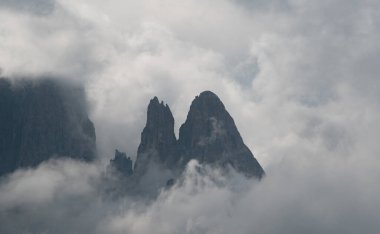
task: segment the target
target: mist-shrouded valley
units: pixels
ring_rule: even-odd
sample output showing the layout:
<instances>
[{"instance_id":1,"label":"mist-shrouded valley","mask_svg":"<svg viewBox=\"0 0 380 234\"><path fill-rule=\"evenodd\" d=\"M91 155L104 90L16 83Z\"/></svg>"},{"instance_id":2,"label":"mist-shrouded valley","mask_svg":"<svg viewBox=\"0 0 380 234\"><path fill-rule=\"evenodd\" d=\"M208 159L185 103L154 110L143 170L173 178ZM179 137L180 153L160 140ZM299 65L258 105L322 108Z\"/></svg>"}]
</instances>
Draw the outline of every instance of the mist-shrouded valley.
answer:
<instances>
[{"instance_id":1,"label":"mist-shrouded valley","mask_svg":"<svg viewBox=\"0 0 380 234\"><path fill-rule=\"evenodd\" d=\"M380 3L371 0L359 1L239 0L137 1L0 0L0 234L42 234L55 233L133 234L160 233L223 234L368 233L379 234L380 194L380 165L378 137L380 130L379 60L380 50Z\"/></svg>"}]
</instances>

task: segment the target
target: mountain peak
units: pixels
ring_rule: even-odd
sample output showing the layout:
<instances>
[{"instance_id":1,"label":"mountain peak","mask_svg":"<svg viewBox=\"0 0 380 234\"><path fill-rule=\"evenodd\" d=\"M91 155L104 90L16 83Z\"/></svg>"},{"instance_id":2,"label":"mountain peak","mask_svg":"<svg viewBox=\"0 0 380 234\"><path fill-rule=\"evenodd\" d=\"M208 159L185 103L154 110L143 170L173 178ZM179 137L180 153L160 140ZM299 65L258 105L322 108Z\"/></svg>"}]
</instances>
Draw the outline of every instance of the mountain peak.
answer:
<instances>
[{"instance_id":1,"label":"mountain peak","mask_svg":"<svg viewBox=\"0 0 380 234\"><path fill-rule=\"evenodd\" d=\"M147 118L146 125L141 135L141 142L138 148L138 156L136 160L135 166L135 170L139 173L139 171L144 171L145 165L150 161L160 162L164 162L171 156L171 152L173 147L176 143L176 138L174 132L174 119L170 109L168 105L165 105L162 101L161 104L156 96L149 102L147 113Z\"/></svg>"},{"instance_id":2,"label":"mountain peak","mask_svg":"<svg viewBox=\"0 0 380 234\"><path fill-rule=\"evenodd\" d=\"M155 164L167 169L181 171L190 160L195 159L202 163L213 165L222 168L226 168L231 167L249 177L255 176L260 179L264 173L262 168L246 145L244 143L238 131L234 121L217 95L210 91L204 91L197 96L193 100L185 122L180 128L178 141L174 134L174 119L168 105L166 105L156 97L150 100L147 112L147 120L146 125L141 135L141 142L139 146L136 160L134 173L139 177L146 175L149 170L149 165Z\"/></svg>"},{"instance_id":3,"label":"mountain peak","mask_svg":"<svg viewBox=\"0 0 380 234\"><path fill-rule=\"evenodd\" d=\"M203 91L197 96L196 96L191 105L192 106L200 108L214 107L213 109L217 108L224 109L225 109L224 105L217 95L214 93L210 91Z\"/></svg>"},{"instance_id":4,"label":"mountain peak","mask_svg":"<svg viewBox=\"0 0 380 234\"><path fill-rule=\"evenodd\" d=\"M201 92L199 96L202 97L214 97L218 98L218 96L213 92L208 90L204 90L206 91Z\"/></svg>"},{"instance_id":5,"label":"mountain peak","mask_svg":"<svg viewBox=\"0 0 380 234\"><path fill-rule=\"evenodd\" d=\"M126 176L128 176L132 175L133 172L132 167L132 161L130 157L127 157L126 153L125 152L121 152L116 149L114 158L110 160L110 165L113 171L114 170L116 172Z\"/></svg>"},{"instance_id":6,"label":"mountain peak","mask_svg":"<svg viewBox=\"0 0 380 234\"><path fill-rule=\"evenodd\" d=\"M263 170L248 148L244 143L236 126L234 121L217 95L210 91L204 91L193 100L185 122L180 128L179 137L178 141L182 151L182 155L185 163L192 159L197 159L200 163L204 163L222 165L228 164L248 176L255 176L260 178L263 174Z\"/></svg>"},{"instance_id":7,"label":"mountain peak","mask_svg":"<svg viewBox=\"0 0 380 234\"><path fill-rule=\"evenodd\" d=\"M226 110L224 105L217 95L210 91L205 91L196 96L192 102L188 114L186 122L189 120L189 122L197 121L197 124L204 121L209 122L210 118L217 119L226 117L231 118ZM192 126L193 128L198 126ZM202 129L205 131L208 129Z\"/></svg>"},{"instance_id":8,"label":"mountain peak","mask_svg":"<svg viewBox=\"0 0 380 234\"><path fill-rule=\"evenodd\" d=\"M157 96L153 96L155 97L151 99L150 102L151 103L155 104L155 103L159 104L159 101Z\"/></svg>"}]
</instances>

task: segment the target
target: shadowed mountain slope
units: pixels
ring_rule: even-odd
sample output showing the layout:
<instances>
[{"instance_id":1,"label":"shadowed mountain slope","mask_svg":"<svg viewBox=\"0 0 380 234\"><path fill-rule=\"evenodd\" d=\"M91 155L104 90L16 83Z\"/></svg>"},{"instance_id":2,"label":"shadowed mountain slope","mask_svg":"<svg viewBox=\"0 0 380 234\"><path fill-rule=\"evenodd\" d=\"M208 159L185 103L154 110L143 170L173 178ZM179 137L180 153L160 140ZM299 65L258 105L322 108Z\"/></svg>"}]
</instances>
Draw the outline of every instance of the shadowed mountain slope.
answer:
<instances>
[{"instance_id":1,"label":"shadowed mountain slope","mask_svg":"<svg viewBox=\"0 0 380 234\"><path fill-rule=\"evenodd\" d=\"M96 150L96 142L94 125L88 118L86 109L84 92L82 88L49 79L44 79L32 81L19 80L12 83L8 80L0 78L0 175L7 174L19 168L33 167L48 159L55 157L68 157L87 161L91 161L95 158Z\"/></svg>"}]
</instances>

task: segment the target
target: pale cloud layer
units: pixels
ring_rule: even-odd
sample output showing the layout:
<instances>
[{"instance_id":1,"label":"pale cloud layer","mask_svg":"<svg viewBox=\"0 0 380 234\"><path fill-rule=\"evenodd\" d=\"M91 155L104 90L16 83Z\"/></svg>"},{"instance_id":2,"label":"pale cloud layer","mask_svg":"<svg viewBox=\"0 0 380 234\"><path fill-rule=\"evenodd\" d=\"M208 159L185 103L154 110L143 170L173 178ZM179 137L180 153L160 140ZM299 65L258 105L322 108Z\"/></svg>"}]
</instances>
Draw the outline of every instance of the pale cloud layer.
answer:
<instances>
[{"instance_id":1,"label":"pale cloud layer","mask_svg":"<svg viewBox=\"0 0 380 234\"><path fill-rule=\"evenodd\" d=\"M184 121L190 104L195 95L206 89L214 91L222 100L233 117L244 139L266 171L268 176L261 183L247 186L246 191L235 191L229 186L219 187L213 184L197 189L194 200L192 190L178 189L160 197L157 202L141 210L125 209L117 218L102 214L95 218L116 232L145 233L157 229L157 233L231 233L233 229L245 234L257 229L259 233L373 233L380 228L374 218L380 211L377 200L380 189L376 183L380 178L378 133L380 129L379 96L380 52L380 3L374 0L350 1L255 0L251 1L238 0L142 1L72 1L68 0L0 1L0 65L3 75L12 77L25 74L36 77L46 74L80 83L85 85L91 107L91 117L96 125L98 144L103 160L107 161L116 147L125 150L130 156L135 157L140 134L145 122L146 106L152 96L157 96L169 104L176 120L176 130ZM74 177L65 174L46 181L47 190L42 189L40 198L17 195L17 202L50 199L47 192L61 189L48 187ZM2 191L1 207L13 204ZM19 182L4 182L0 191ZM20 173L22 183L30 183ZM160 212L165 213L169 219L161 218ZM38 177L41 168L31 174ZM214 217L206 212L221 215ZM175 225L169 218L177 219ZM249 183L237 178L242 184ZM195 218L203 215L204 219Z\"/></svg>"},{"instance_id":2,"label":"pale cloud layer","mask_svg":"<svg viewBox=\"0 0 380 234\"><path fill-rule=\"evenodd\" d=\"M287 161L282 167L272 171L262 181L248 180L237 174L226 177L221 176L220 172L206 167L200 167L195 161L191 161L183 177L178 184L168 190L164 190L155 201L137 200L128 196L115 200L106 199L102 189L102 174L97 167L70 161L53 161L45 163L35 170L19 171L2 181L0 188L0 233L106 233L110 234L123 233L148 234L153 233L256 233L282 234L287 233L362 233L376 234L380 227L377 217L380 206L377 201L380 194L377 184L380 175L377 166L362 162L359 166L356 160L348 160L344 163L328 159L323 156L319 162L311 164L308 160L296 165L296 160ZM364 167L368 170L364 177L361 171L351 169Z\"/></svg>"}]
</instances>

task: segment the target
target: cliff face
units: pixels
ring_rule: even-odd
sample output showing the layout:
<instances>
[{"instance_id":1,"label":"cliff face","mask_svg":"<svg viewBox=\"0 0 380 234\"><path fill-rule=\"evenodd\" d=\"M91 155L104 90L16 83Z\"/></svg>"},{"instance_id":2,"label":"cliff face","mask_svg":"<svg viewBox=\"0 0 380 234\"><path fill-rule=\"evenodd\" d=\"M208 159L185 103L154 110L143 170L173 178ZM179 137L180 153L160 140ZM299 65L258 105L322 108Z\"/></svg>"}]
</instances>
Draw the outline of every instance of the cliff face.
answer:
<instances>
[{"instance_id":1,"label":"cliff face","mask_svg":"<svg viewBox=\"0 0 380 234\"><path fill-rule=\"evenodd\" d=\"M213 93L209 91L205 91L195 98L191 105L186 121L180 128L179 137L177 141L174 134L174 120L169 108L162 103L160 104L157 98L152 99L148 107L147 122L141 136L141 143L139 147L136 161L135 170L136 177L144 176L148 171L149 164L153 163L164 169L180 171L190 160L195 159L204 164L226 169L231 167L248 177L253 177L260 178L264 175L264 171L249 149L244 143L239 133L233 120L218 97Z\"/></svg>"},{"instance_id":2,"label":"cliff face","mask_svg":"<svg viewBox=\"0 0 380 234\"><path fill-rule=\"evenodd\" d=\"M36 166L42 162L53 157L61 157L63 156L86 161L92 161L95 157L96 146L95 139L95 130L93 124L88 118L85 106L85 100L83 90L73 86L47 79L35 81L18 81L13 84L9 81L5 79L0 79L0 158L2 163L0 165L0 175L8 173L20 168Z\"/></svg>"},{"instance_id":3,"label":"cliff face","mask_svg":"<svg viewBox=\"0 0 380 234\"><path fill-rule=\"evenodd\" d=\"M174 119L169 107L158 101L157 96L150 101L148 108L146 125L141 135L141 142L138 148L136 161L134 169L136 174L144 174L149 163L161 164L170 168L175 165L176 157L176 138L174 132Z\"/></svg>"},{"instance_id":4,"label":"cliff face","mask_svg":"<svg viewBox=\"0 0 380 234\"><path fill-rule=\"evenodd\" d=\"M263 176L264 172L262 168L246 145L244 143L238 131L233 119L227 111L225 107L218 97L213 93L209 91L205 91L195 98L191 105L186 121L180 128L178 144L181 148L181 154L185 164L192 159L197 159L200 163L204 163L222 167L231 166L236 170L244 174L249 177L254 176L260 178Z\"/></svg>"}]
</instances>

